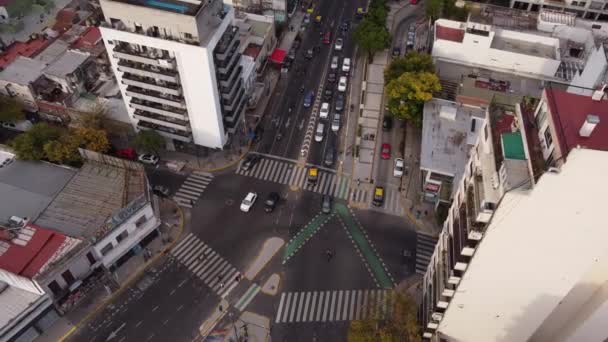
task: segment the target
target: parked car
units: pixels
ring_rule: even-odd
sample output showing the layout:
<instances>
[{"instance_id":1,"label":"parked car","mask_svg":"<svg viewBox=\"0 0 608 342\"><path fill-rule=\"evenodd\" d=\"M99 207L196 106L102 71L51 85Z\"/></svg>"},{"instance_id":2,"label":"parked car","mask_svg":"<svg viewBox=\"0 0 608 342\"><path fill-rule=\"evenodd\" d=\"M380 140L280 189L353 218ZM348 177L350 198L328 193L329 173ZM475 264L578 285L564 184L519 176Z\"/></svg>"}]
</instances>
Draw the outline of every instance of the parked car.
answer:
<instances>
[{"instance_id":1,"label":"parked car","mask_svg":"<svg viewBox=\"0 0 608 342\"><path fill-rule=\"evenodd\" d=\"M138 160L142 163L150 165L155 165L158 163L159 159L159 157L155 155L151 154L143 154L138 157Z\"/></svg>"},{"instance_id":2,"label":"parked car","mask_svg":"<svg viewBox=\"0 0 608 342\"><path fill-rule=\"evenodd\" d=\"M335 150L333 146L329 146L325 152L324 161L324 165L328 166L329 167L333 166L335 157Z\"/></svg>"},{"instance_id":3,"label":"parked car","mask_svg":"<svg viewBox=\"0 0 608 342\"><path fill-rule=\"evenodd\" d=\"M329 103L327 102L323 102L321 106L321 108L319 112L319 117L322 119L327 119L329 114Z\"/></svg>"},{"instance_id":4,"label":"parked car","mask_svg":"<svg viewBox=\"0 0 608 342\"><path fill-rule=\"evenodd\" d=\"M312 105L314 98L314 93L315 92L311 91L306 94L303 105L305 107L309 107Z\"/></svg>"},{"instance_id":5,"label":"parked car","mask_svg":"<svg viewBox=\"0 0 608 342\"><path fill-rule=\"evenodd\" d=\"M332 59L330 66L331 71L332 70L336 70L338 68L339 62L339 57L337 56L333 56Z\"/></svg>"},{"instance_id":6,"label":"parked car","mask_svg":"<svg viewBox=\"0 0 608 342\"><path fill-rule=\"evenodd\" d=\"M326 32L323 36L323 43L326 44L330 44L331 42L331 31Z\"/></svg>"},{"instance_id":7,"label":"parked car","mask_svg":"<svg viewBox=\"0 0 608 342\"><path fill-rule=\"evenodd\" d=\"M337 38L335 44L335 50L337 51L341 51L343 47L343 39L341 38Z\"/></svg>"},{"instance_id":8,"label":"parked car","mask_svg":"<svg viewBox=\"0 0 608 342\"><path fill-rule=\"evenodd\" d=\"M338 112L342 112L344 108L344 95L342 94L338 94L334 105L336 111Z\"/></svg>"},{"instance_id":9,"label":"parked car","mask_svg":"<svg viewBox=\"0 0 608 342\"><path fill-rule=\"evenodd\" d=\"M314 138L316 142L322 142L324 135L325 128L324 123L320 122L319 122L316 129Z\"/></svg>"},{"instance_id":10,"label":"parked car","mask_svg":"<svg viewBox=\"0 0 608 342\"><path fill-rule=\"evenodd\" d=\"M240 210L244 212L249 212L256 200L258 195L254 192L249 192L243 200L240 207Z\"/></svg>"},{"instance_id":11,"label":"parked car","mask_svg":"<svg viewBox=\"0 0 608 342\"><path fill-rule=\"evenodd\" d=\"M264 209L266 213L268 213L272 212L278 203L280 199L280 198L279 194L275 192L271 192L264 203Z\"/></svg>"},{"instance_id":12,"label":"parked car","mask_svg":"<svg viewBox=\"0 0 608 342\"><path fill-rule=\"evenodd\" d=\"M401 55L401 49L398 47L394 47L392 51L392 53L393 57L397 57Z\"/></svg>"},{"instance_id":13,"label":"parked car","mask_svg":"<svg viewBox=\"0 0 608 342\"><path fill-rule=\"evenodd\" d=\"M392 127L393 122L391 117L389 116L384 116L383 121L383 131L389 131L393 128Z\"/></svg>"},{"instance_id":14,"label":"parked car","mask_svg":"<svg viewBox=\"0 0 608 342\"><path fill-rule=\"evenodd\" d=\"M312 48L311 48L307 50L306 50L305 54L305 58L308 59L312 59L314 56L314 52Z\"/></svg>"},{"instance_id":15,"label":"parked car","mask_svg":"<svg viewBox=\"0 0 608 342\"><path fill-rule=\"evenodd\" d=\"M118 149L115 151L115 155L120 158L131 160L137 160L137 154L134 148L122 148L122 149Z\"/></svg>"},{"instance_id":16,"label":"parked car","mask_svg":"<svg viewBox=\"0 0 608 342\"><path fill-rule=\"evenodd\" d=\"M334 83L336 80L336 73L334 72L330 72L328 75L327 81L331 83Z\"/></svg>"},{"instance_id":17,"label":"parked car","mask_svg":"<svg viewBox=\"0 0 608 342\"><path fill-rule=\"evenodd\" d=\"M351 63L351 59L349 58L344 58L342 65L342 71L346 73L350 72Z\"/></svg>"},{"instance_id":18,"label":"parked car","mask_svg":"<svg viewBox=\"0 0 608 342\"><path fill-rule=\"evenodd\" d=\"M338 91L341 92L345 92L347 87L347 81L346 77L342 76L343 77L340 77L338 84Z\"/></svg>"},{"instance_id":19,"label":"parked car","mask_svg":"<svg viewBox=\"0 0 608 342\"><path fill-rule=\"evenodd\" d=\"M154 185L153 188L153 193L161 197L165 198L169 196L169 190L167 187L160 185Z\"/></svg>"},{"instance_id":20,"label":"parked car","mask_svg":"<svg viewBox=\"0 0 608 342\"><path fill-rule=\"evenodd\" d=\"M322 199L321 210L322 208L322 213L327 214L331 213L332 207L332 200L331 196L327 195L323 195Z\"/></svg>"},{"instance_id":21,"label":"parked car","mask_svg":"<svg viewBox=\"0 0 608 342\"><path fill-rule=\"evenodd\" d=\"M372 204L375 206L382 206L384 199L384 188L379 186L376 186L374 190Z\"/></svg>"},{"instance_id":22,"label":"parked car","mask_svg":"<svg viewBox=\"0 0 608 342\"><path fill-rule=\"evenodd\" d=\"M339 131L341 122L341 118L339 113L335 113L331 124L331 130L335 132Z\"/></svg>"},{"instance_id":23,"label":"parked car","mask_svg":"<svg viewBox=\"0 0 608 342\"><path fill-rule=\"evenodd\" d=\"M19 132L25 132L32 128L33 127L33 123L31 121L27 120L19 120L21 121L11 122L6 122L0 121L1 126L6 129Z\"/></svg>"},{"instance_id":24,"label":"parked car","mask_svg":"<svg viewBox=\"0 0 608 342\"><path fill-rule=\"evenodd\" d=\"M390 150L391 148L389 143L383 143L381 147L381 158L385 160L390 159Z\"/></svg>"},{"instance_id":25,"label":"parked car","mask_svg":"<svg viewBox=\"0 0 608 342\"><path fill-rule=\"evenodd\" d=\"M401 158L396 158L394 161L394 166L393 173L394 177L402 177L404 172L404 160Z\"/></svg>"},{"instance_id":26,"label":"parked car","mask_svg":"<svg viewBox=\"0 0 608 342\"><path fill-rule=\"evenodd\" d=\"M326 101L330 101L331 100L333 96L333 92L332 89L328 88L324 90L324 98Z\"/></svg>"},{"instance_id":27,"label":"parked car","mask_svg":"<svg viewBox=\"0 0 608 342\"><path fill-rule=\"evenodd\" d=\"M255 154L249 154L244 160L240 168L244 171L248 171L254 167L261 158L259 155Z\"/></svg>"}]
</instances>

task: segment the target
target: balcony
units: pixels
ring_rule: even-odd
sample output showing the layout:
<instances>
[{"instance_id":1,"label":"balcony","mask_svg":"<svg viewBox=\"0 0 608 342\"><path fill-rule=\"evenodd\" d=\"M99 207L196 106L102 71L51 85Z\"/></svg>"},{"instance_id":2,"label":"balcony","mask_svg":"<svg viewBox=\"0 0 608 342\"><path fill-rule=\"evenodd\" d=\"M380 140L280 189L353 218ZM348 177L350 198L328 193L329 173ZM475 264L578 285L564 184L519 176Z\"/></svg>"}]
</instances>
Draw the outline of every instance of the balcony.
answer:
<instances>
[{"instance_id":1,"label":"balcony","mask_svg":"<svg viewBox=\"0 0 608 342\"><path fill-rule=\"evenodd\" d=\"M137 125L141 128L148 129L152 129L156 131L163 136L173 139L185 142L192 142L192 133L188 132L181 131L158 125L149 122L143 121L139 121Z\"/></svg>"},{"instance_id":2,"label":"balcony","mask_svg":"<svg viewBox=\"0 0 608 342\"><path fill-rule=\"evenodd\" d=\"M480 173L474 177L474 191L475 209L476 215L472 217L474 217L476 223L484 224L488 223L493 213L493 204L487 202L486 200L483 181L483 178Z\"/></svg>"},{"instance_id":3,"label":"balcony","mask_svg":"<svg viewBox=\"0 0 608 342\"><path fill-rule=\"evenodd\" d=\"M221 94L223 99L227 100L234 99L238 92L238 90L243 88L243 84L242 80L239 79L233 86L230 92L226 93L222 92Z\"/></svg>"},{"instance_id":4,"label":"balcony","mask_svg":"<svg viewBox=\"0 0 608 342\"><path fill-rule=\"evenodd\" d=\"M240 65L240 54L236 54L236 56L229 66L225 68L217 68L216 70L218 77L219 75L220 80L230 79L238 65L239 67Z\"/></svg>"},{"instance_id":5,"label":"balcony","mask_svg":"<svg viewBox=\"0 0 608 342\"><path fill-rule=\"evenodd\" d=\"M176 96L181 96L181 88L178 84L174 83L165 82L161 80L157 80L153 78L147 77L143 77L127 73L125 73L122 78L122 82L127 85L130 85L145 89L151 90Z\"/></svg>"},{"instance_id":6,"label":"balcony","mask_svg":"<svg viewBox=\"0 0 608 342\"><path fill-rule=\"evenodd\" d=\"M241 65L237 65L239 66L234 70L229 78L227 76L225 80L224 79L220 77L220 86L229 87L233 85L236 79L236 77L238 77L241 75L242 67Z\"/></svg>"},{"instance_id":7,"label":"balcony","mask_svg":"<svg viewBox=\"0 0 608 342\"><path fill-rule=\"evenodd\" d=\"M224 111L231 111L237 107L241 100L244 95L244 90L241 86L241 88L238 94L238 95L230 100L222 100L222 103Z\"/></svg>"},{"instance_id":8,"label":"balcony","mask_svg":"<svg viewBox=\"0 0 608 342\"><path fill-rule=\"evenodd\" d=\"M186 108L183 98L154 91L140 88L132 86L127 87L126 95L137 98L155 102L168 105L174 107L182 108Z\"/></svg>"},{"instance_id":9,"label":"balcony","mask_svg":"<svg viewBox=\"0 0 608 342\"><path fill-rule=\"evenodd\" d=\"M146 52L129 47L129 44L117 44L113 50L113 55L115 58L122 59L133 62L151 65L168 69L175 69L175 60L171 57L167 51L150 48L146 48L150 51Z\"/></svg>"},{"instance_id":10,"label":"balcony","mask_svg":"<svg viewBox=\"0 0 608 342\"><path fill-rule=\"evenodd\" d=\"M219 62L224 62L232 58L235 52L236 50L237 52L239 45L240 47L240 41L239 39L235 39L230 43L229 47L225 52L221 53L215 53L215 60Z\"/></svg>"},{"instance_id":11,"label":"balcony","mask_svg":"<svg viewBox=\"0 0 608 342\"><path fill-rule=\"evenodd\" d=\"M185 131L191 131L189 126L188 121L170 118L165 116L152 113L141 110L135 110L134 117L138 119L159 125L164 126L175 129Z\"/></svg>"},{"instance_id":12,"label":"balcony","mask_svg":"<svg viewBox=\"0 0 608 342\"><path fill-rule=\"evenodd\" d=\"M149 77L162 80L168 82L179 83L178 77L178 73L174 70L166 69L141 63L137 63L123 60L118 61L118 71L123 72L127 72L136 75L144 77Z\"/></svg>"},{"instance_id":13,"label":"balcony","mask_svg":"<svg viewBox=\"0 0 608 342\"><path fill-rule=\"evenodd\" d=\"M183 109L178 108L144 100L136 98L132 98L129 105L133 108L143 110L154 113L182 120L188 120L187 111Z\"/></svg>"},{"instance_id":14,"label":"balcony","mask_svg":"<svg viewBox=\"0 0 608 342\"><path fill-rule=\"evenodd\" d=\"M230 46L233 41L236 37L239 31L238 27L230 25L231 26L228 26L226 30L218 42L214 50L215 55L225 53Z\"/></svg>"},{"instance_id":15,"label":"balcony","mask_svg":"<svg viewBox=\"0 0 608 342\"><path fill-rule=\"evenodd\" d=\"M216 69L219 74L229 74L229 71L231 71L235 64L239 62L241 55L240 53L235 53L230 56L231 57L224 62L226 63L219 63L216 65L217 69Z\"/></svg>"}]
</instances>

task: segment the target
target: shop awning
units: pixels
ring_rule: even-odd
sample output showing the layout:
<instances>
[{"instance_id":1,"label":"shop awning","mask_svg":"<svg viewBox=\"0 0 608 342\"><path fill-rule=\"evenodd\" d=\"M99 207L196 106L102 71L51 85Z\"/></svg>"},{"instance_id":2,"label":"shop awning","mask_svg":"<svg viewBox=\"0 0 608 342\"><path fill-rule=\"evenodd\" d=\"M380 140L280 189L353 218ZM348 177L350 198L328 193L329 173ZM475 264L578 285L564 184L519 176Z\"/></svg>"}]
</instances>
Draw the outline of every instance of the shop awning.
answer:
<instances>
[{"instance_id":1,"label":"shop awning","mask_svg":"<svg viewBox=\"0 0 608 342\"><path fill-rule=\"evenodd\" d=\"M270 57L271 62L279 64L281 64L283 63L287 53L284 49L275 48Z\"/></svg>"}]
</instances>

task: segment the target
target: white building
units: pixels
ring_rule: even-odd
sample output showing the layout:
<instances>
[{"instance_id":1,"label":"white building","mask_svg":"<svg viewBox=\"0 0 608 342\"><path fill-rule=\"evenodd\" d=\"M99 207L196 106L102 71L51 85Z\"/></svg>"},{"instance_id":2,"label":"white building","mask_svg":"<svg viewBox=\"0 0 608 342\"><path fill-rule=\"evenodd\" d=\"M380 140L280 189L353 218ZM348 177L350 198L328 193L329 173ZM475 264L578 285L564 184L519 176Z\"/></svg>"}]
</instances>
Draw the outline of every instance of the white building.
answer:
<instances>
[{"instance_id":1,"label":"white building","mask_svg":"<svg viewBox=\"0 0 608 342\"><path fill-rule=\"evenodd\" d=\"M515 188L504 194L486 229L478 234L477 244L472 243L471 234L465 248L467 257L456 264L432 310L431 318L426 325L425 337L445 341L573 341L602 341L608 339L608 331L605 327L608 320L608 253L605 242L608 238L604 223L605 197L608 187L604 181L608 168L608 152L576 148L570 152L567 162L559 169L543 174L532 190ZM426 278L426 286L439 283ZM443 254L438 248L435 258L441 258Z\"/></svg>"},{"instance_id":2,"label":"white building","mask_svg":"<svg viewBox=\"0 0 608 342\"><path fill-rule=\"evenodd\" d=\"M562 11L569 13L571 13L580 18L604 22L608 22L608 3L596 0L525 0L510 0L510 7L522 10L537 12L543 9L548 9ZM601 25L602 23L597 23Z\"/></svg>"},{"instance_id":3,"label":"white building","mask_svg":"<svg viewBox=\"0 0 608 342\"><path fill-rule=\"evenodd\" d=\"M247 97L243 86L241 56L239 52L238 28L233 26L234 14L232 7L223 4L221 0L200 1L194 0L154 1L134 0L100 0L106 22L101 31L112 66L135 129L154 129L167 138L168 148L172 148L174 144L192 143L211 148L223 148L230 136L239 129Z\"/></svg>"}]
</instances>

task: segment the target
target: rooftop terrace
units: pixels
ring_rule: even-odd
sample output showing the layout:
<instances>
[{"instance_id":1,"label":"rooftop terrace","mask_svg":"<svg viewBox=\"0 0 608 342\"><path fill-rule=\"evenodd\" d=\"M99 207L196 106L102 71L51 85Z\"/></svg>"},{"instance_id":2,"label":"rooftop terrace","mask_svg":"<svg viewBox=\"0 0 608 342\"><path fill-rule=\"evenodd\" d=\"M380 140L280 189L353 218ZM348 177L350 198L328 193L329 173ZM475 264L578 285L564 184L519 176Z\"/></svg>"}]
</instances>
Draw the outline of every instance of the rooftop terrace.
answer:
<instances>
[{"instance_id":1,"label":"rooftop terrace","mask_svg":"<svg viewBox=\"0 0 608 342\"><path fill-rule=\"evenodd\" d=\"M210 2L207 0L112 0L110 1L124 3L144 7L151 8L184 15L194 16L198 13L200 9L206 6Z\"/></svg>"}]
</instances>

